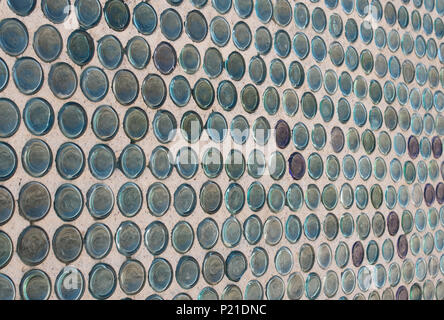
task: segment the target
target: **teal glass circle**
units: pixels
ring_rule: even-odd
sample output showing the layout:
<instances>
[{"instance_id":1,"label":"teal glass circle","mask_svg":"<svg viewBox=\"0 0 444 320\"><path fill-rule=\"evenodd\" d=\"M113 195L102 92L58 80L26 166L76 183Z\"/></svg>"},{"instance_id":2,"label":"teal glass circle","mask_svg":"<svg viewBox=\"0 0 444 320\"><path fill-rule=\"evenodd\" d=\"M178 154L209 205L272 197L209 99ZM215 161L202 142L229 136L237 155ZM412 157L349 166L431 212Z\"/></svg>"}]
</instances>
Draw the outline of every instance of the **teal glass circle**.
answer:
<instances>
[{"instance_id":1,"label":"teal glass circle","mask_svg":"<svg viewBox=\"0 0 444 320\"><path fill-rule=\"evenodd\" d=\"M385 196L385 202L386 206L388 209L392 209L395 207L397 200L397 194L396 189L392 186L388 186L386 187Z\"/></svg>"},{"instance_id":2,"label":"teal glass circle","mask_svg":"<svg viewBox=\"0 0 444 320\"><path fill-rule=\"evenodd\" d=\"M354 195L353 188L348 183L344 183L341 187L340 192L340 197L341 203L345 209L349 209L353 204L354 200Z\"/></svg>"},{"instance_id":3,"label":"teal glass circle","mask_svg":"<svg viewBox=\"0 0 444 320\"><path fill-rule=\"evenodd\" d=\"M293 244L297 242L300 238L302 234L302 225L300 220L297 216L293 215L290 215L287 219L287 221L285 227L285 234L286 238L289 242Z\"/></svg>"},{"instance_id":4,"label":"teal glass circle","mask_svg":"<svg viewBox=\"0 0 444 320\"><path fill-rule=\"evenodd\" d=\"M91 126L93 131L97 138L103 141L107 141L112 140L118 131L119 123L119 119L117 114L115 110L111 106L105 105L101 105L94 111L93 116L91 122Z\"/></svg>"},{"instance_id":5,"label":"teal glass circle","mask_svg":"<svg viewBox=\"0 0 444 320\"><path fill-rule=\"evenodd\" d=\"M103 219L109 216L112 211L114 207L114 195L110 187L102 183L98 183L91 186L86 195L86 202L88 210L92 217L96 219Z\"/></svg>"},{"instance_id":6,"label":"teal glass circle","mask_svg":"<svg viewBox=\"0 0 444 320\"><path fill-rule=\"evenodd\" d=\"M202 161L202 167L206 176L209 178L214 178L218 176L221 172L223 168L223 162L222 155L219 150L213 147L211 147L206 150L203 156Z\"/></svg>"},{"instance_id":7,"label":"teal glass circle","mask_svg":"<svg viewBox=\"0 0 444 320\"><path fill-rule=\"evenodd\" d=\"M251 280L247 283L244 294L244 299L247 300L262 300L264 295L263 288L261 284L258 280Z\"/></svg>"},{"instance_id":8,"label":"teal glass circle","mask_svg":"<svg viewBox=\"0 0 444 320\"><path fill-rule=\"evenodd\" d=\"M212 214L216 213L219 209L221 205L222 201L222 193L220 188L218 184L212 181L208 181L203 184L200 190L200 204L203 210L207 213Z\"/></svg>"},{"instance_id":9,"label":"teal glass circle","mask_svg":"<svg viewBox=\"0 0 444 320\"><path fill-rule=\"evenodd\" d=\"M146 35L150 35L154 32L156 28L158 23L157 14L154 8L148 3L142 2L136 5L133 11L132 23L141 34Z\"/></svg>"},{"instance_id":10,"label":"teal glass circle","mask_svg":"<svg viewBox=\"0 0 444 320\"><path fill-rule=\"evenodd\" d=\"M211 47L206 50L203 61L203 68L206 74L211 78L216 78L222 73L223 69L223 60L222 56L217 48Z\"/></svg>"},{"instance_id":11,"label":"teal glass circle","mask_svg":"<svg viewBox=\"0 0 444 320\"><path fill-rule=\"evenodd\" d=\"M119 226L116 231L115 236L115 240L117 249L119 253L125 256L129 257L135 254L138 250L140 246L142 237L141 236L141 232L138 226L134 222L130 221L123 221Z\"/></svg>"},{"instance_id":12,"label":"teal glass circle","mask_svg":"<svg viewBox=\"0 0 444 320\"><path fill-rule=\"evenodd\" d=\"M312 272L307 276L305 284L305 293L308 299L313 300L317 298L321 292L321 288L322 282L318 274L314 272Z\"/></svg>"},{"instance_id":13,"label":"teal glass circle","mask_svg":"<svg viewBox=\"0 0 444 320\"><path fill-rule=\"evenodd\" d=\"M278 58L271 60L269 67L269 70L270 78L272 81L276 86L280 86L284 84L287 76L286 71L285 64Z\"/></svg>"},{"instance_id":14,"label":"teal glass circle","mask_svg":"<svg viewBox=\"0 0 444 320\"><path fill-rule=\"evenodd\" d=\"M292 211L296 211L300 209L302 206L304 202L304 194L302 189L298 184L294 183L288 187L286 195L287 200L287 204Z\"/></svg>"},{"instance_id":15,"label":"teal glass circle","mask_svg":"<svg viewBox=\"0 0 444 320\"><path fill-rule=\"evenodd\" d=\"M13 66L12 71L12 77L17 88L20 92L26 95L30 95L35 93L39 91L42 85L44 80L43 71L41 66L39 62L33 58L29 57L21 57L16 60ZM51 79L51 73L48 78Z\"/></svg>"},{"instance_id":16,"label":"teal glass circle","mask_svg":"<svg viewBox=\"0 0 444 320\"><path fill-rule=\"evenodd\" d=\"M365 186L363 185L358 185L355 190L355 194L356 206L361 210L365 209L368 203L368 192Z\"/></svg>"},{"instance_id":17,"label":"teal glass circle","mask_svg":"<svg viewBox=\"0 0 444 320\"><path fill-rule=\"evenodd\" d=\"M255 47L259 54L265 55L269 53L271 49L272 45L272 37L270 31L264 26L260 26L262 27L257 28L254 37L254 41Z\"/></svg>"},{"instance_id":18,"label":"teal glass circle","mask_svg":"<svg viewBox=\"0 0 444 320\"><path fill-rule=\"evenodd\" d=\"M290 3L286 0L278 0L274 3L273 10L273 19L279 26L284 27L288 25L291 22L293 13L292 10Z\"/></svg>"},{"instance_id":19,"label":"teal glass circle","mask_svg":"<svg viewBox=\"0 0 444 320\"><path fill-rule=\"evenodd\" d=\"M238 100L236 87L234 85L231 81L227 80L224 80L219 83L217 90L217 98L218 102L224 110L228 111L232 110L235 106Z\"/></svg>"},{"instance_id":20,"label":"teal glass circle","mask_svg":"<svg viewBox=\"0 0 444 320\"><path fill-rule=\"evenodd\" d=\"M333 95L336 91L337 90L338 82L337 76L335 71L331 69L330 69L325 72L323 81L324 87L324 88L329 95Z\"/></svg>"},{"instance_id":21,"label":"teal glass circle","mask_svg":"<svg viewBox=\"0 0 444 320\"><path fill-rule=\"evenodd\" d=\"M206 19L203 15L199 10L193 10L188 12L184 23L185 31L191 40L195 42L202 42L206 38L208 31L208 25Z\"/></svg>"},{"instance_id":22,"label":"teal glass circle","mask_svg":"<svg viewBox=\"0 0 444 320\"><path fill-rule=\"evenodd\" d=\"M194 258L190 256L182 256L177 264L175 272L176 281L180 287L187 290L194 287L198 281L199 277L200 270L198 262Z\"/></svg>"},{"instance_id":23,"label":"teal glass circle","mask_svg":"<svg viewBox=\"0 0 444 320\"><path fill-rule=\"evenodd\" d=\"M63 178L68 180L72 180L78 178L83 172L85 165L85 157L83 151L76 143L66 142L60 146L57 152L55 160L57 171L59 175Z\"/></svg>"},{"instance_id":24,"label":"teal glass circle","mask_svg":"<svg viewBox=\"0 0 444 320\"><path fill-rule=\"evenodd\" d=\"M0 225L3 225L7 223L11 218L14 212L15 206L14 198L8 188L2 186L1 188L0 186L0 201L1 205L0 216Z\"/></svg>"},{"instance_id":25,"label":"teal glass circle","mask_svg":"<svg viewBox=\"0 0 444 320\"><path fill-rule=\"evenodd\" d=\"M266 77L267 70L266 69L266 65L263 59L258 55L251 58L249 65L249 74L250 78L256 85L260 85L261 84L265 81Z\"/></svg>"},{"instance_id":26,"label":"teal glass circle","mask_svg":"<svg viewBox=\"0 0 444 320\"><path fill-rule=\"evenodd\" d=\"M283 228L281 220L275 216L271 216L265 221L264 226L264 237L265 243L271 246L273 246L277 244L281 241L283 232Z\"/></svg>"},{"instance_id":27,"label":"teal glass circle","mask_svg":"<svg viewBox=\"0 0 444 320\"><path fill-rule=\"evenodd\" d=\"M272 276L269 280L266 285L266 295L268 300L282 300L283 297L285 293L285 285L281 277L277 276Z\"/></svg>"},{"instance_id":28,"label":"teal glass circle","mask_svg":"<svg viewBox=\"0 0 444 320\"><path fill-rule=\"evenodd\" d=\"M105 3L104 10L103 8L105 19L109 27L114 30L119 32L125 30L129 24L131 16L127 4L119 0L109 0Z\"/></svg>"},{"instance_id":29,"label":"teal glass circle","mask_svg":"<svg viewBox=\"0 0 444 320\"><path fill-rule=\"evenodd\" d=\"M378 49L384 49L386 45L387 41L386 38L386 34L385 30L381 27L377 27L375 30L374 35L374 42Z\"/></svg>"},{"instance_id":30,"label":"teal glass circle","mask_svg":"<svg viewBox=\"0 0 444 320\"><path fill-rule=\"evenodd\" d=\"M334 155L329 155L326 160L326 166L325 170L326 174L330 181L336 181L338 178L340 174L340 164L338 158Z\"/></svg>"},{"instance_id":31,"label":"teal glass circle","mask_svg":"<svg viewBox=\"0 0 444 320\"><path fill-rule=\"evenodd\" d=\"M57 296L60 300L80 300L84 293L85 281L84 277L80 270L74 267L67 267L63 268L57 276L55 283L55 292ZM68 280L70 276L73 284L74 284L72 288L70 287L66 288L66 287L63 283Z\"/></svg>"},{"instance_id":32,"label":"teal glass circle","mask_svg":"<svg viewBox=\"0 0 444 320\"><path fill-rule=\"evenodd\" d=\"M270 115L273 115L277 113L279 109L280 103L280 97L278 91L273 87L267 87L264 92L263 95L263 102L265 111Z\"/></svg>"},{"instance_id":33,"label":"teal glass circle","mask_svg":"<svg viewBox=\"0 0 444 320\"><path fill-rule=\"evenodd\" d=\"M13 18L5 18L0 23L0 34L1 32L0 41L0 46L7 55L14 56L19 56L24 52L28 45L29 37L28 32L26 26L22 22L17 19Z\"/></svg>"},{"instance_id":34,"label":"teal glass circle","mask_svg":"<svg viewBox=\"0 0 444 320\"><path fill-rule=\"evenodd\" d=\"M344 156L342 163L342 169L344 177L348 180L353 180L356 174L356 163L353 156L349 155Z\"/></svg>"},{"instance_id":35,"label":"teal glass circle","mask_svg":"<svg viewBox=\"0 0 444 320\"><path fill-rule=\"evenodd\" d=\"M338 81L340 90L344 96L348 96L351 94L353 87L353 81L350 75L347 71L343 71L339 77Z\"/></svg>"},{"instance_id":36,"label":"teal glass circle","mask_svg":"<svg viewBox=\"0 0 444 320\"><path fill-rule=\"evenodd\" d=\"M202 119L197 112L189 110L184 113L180 122L180 130L184 139L189 143L194 144L199 140L202 133L203 127Z\"/></svg>"},{"instance_id":37,"label":"teal glass circle","mask_svg":"<svg viewBox=\"0 0 444 320\"><path fill-rule=\"evenodd\" d=\"M257 149L253 149L250 153L249 158L248 156L247 164L248 174L254 178L257 179L261 177L264 174L266 161L263 152Z\"/></svg>"},{"instance_id":38,"label":"teal glass circle","mask_svg":"<svg viewBox=\"0 0 444 320\"><path fill-rule=\"evenodd\" d=\"M22 164L27 174L33 177L41 177L45 175L49 171L52 164L53 156L50 148L47 143L42 140L38 139L30 139L24 146L22 150Z\"/></svg>"},{"instance_id":39,"label":"teal glass circle","mask_svg":"<svg viewBox=\"0 0 444 320\"><path fill-rule=\"evenodd\" d=\"M225 159L225 171L228 177L233 180L237 180L241 178L245 171L246 163L245 164L245 159L243 155L239 150L233 149L231 150L230 150Z\"/></svg>"},{"instance_id":40,"label":"teal glass circle","mask_svg":"<svg viewBox=\"0 0 444 320\"><path fill-rule=\"evenodd\" d=\"M374 162L373 170L375 178L379 181L381 181L385 178L387 170L387 168L384 159L380 157L377 157Z\"/></svg>"},{"instance_id":41,"label":"teal glass circle","mask_svg":"<svg viewBox=\"0 0 444 320\"><path fill-rule=\"evenodd\" d=\"M117 194L116 201L120 212L126 217L133 217L139 213L142 207L143 199L142 191L138 185L132 182L127 182L121 186Z\"/></svg>"},{"instance_id":42,"label":"teal glass circle","mask_svg":"<svg viewBox=\"0 0 444 320\"><path fill-rule=\"evenodd\" d=\"M342 235L347 238L351 236L352 236L353 232L354 232L355 226L353 218L350 213L346 212L341 217L339 221L339 225Z\"/></svg>"},{"instance_id":43,"label":"teal glass circle","mask_svg":"<svg viewBox=\"0 0 444 320\"><path fill-rule=\"evenodd\" d=\"M291 84L294 88L298 88L301 87L304 81L305 77L304 69L300 62L296 61L292 61L294 62L291 62L289 67L288 70L288 76Z\"/></svg>"},{"instance_id":44,"label":"teal glass circle","mask_svg":"<svg viewBox=\"0 0 444 320\"><path fill-rule=\"evenodd\" d=\"M225 61L225 68L228 74L232 80L237 81L241 80L243 77L245 73L246 66L245 65L245 61L243 57L239 52L235 51L234 51L230 53Z\"/></svg>"},{"instance_id":45,"label":"teal glass circle","mask_svg":"<svg viewBox=\"0 0 444 320\"><path fill-rule=\"evenodd\" d=\"M252 251L250 258L249 264L251 271L254 276L259 277L263 275L267 270L268 268L269 260L268 255L266 250L260 247L255 247Z\"/></svg>"},{"instance_id":46,"label":"teal glass circle","mask_svg":"<svg viewBox=\"0 0 444 320\"><path fill-rule=\"evenodd\" d=\"M249 17L252 13L253 9L253 1L251 0L234 0L234 8L239 17L244 19Z\"/></svg>"},{"instance_id":47,"label":"teal glass circle","mask_svg":"<svg viewBox=\"0 0 444 320\"><path fill-rule=\"evenodd\" d=\"M110 177L113 173L115 169L116 165L116 158L114 152L108 145L102 144L97 144L90 150L88 158L88 163L91 174L96 178L100 180L104 180Z\"/></svg>"},{"instance_id":48,"label":"teal glass circle","mask_svg":"<svg viewBox=\"0 0 444 320\"><path fill-rule=\"evenodd\" d=\"M315 92L319 91L319 90L322 86L322 73L320 69L320 68L315 65L312 65L307 71L307 75L306 73L307 78L307 82L310 89L311 90Z\"/></svg>"},{"instance_id":49,"label":"teal glass circle","mask_svg":"<svg viewBox=\"0 0 444 320\"><path fill-rule=\"evenodd\" d=\"M352 70L356 69L357 65L356 66L357 60L357 55L356 51L353 47L349 46L344 54L344 50L342 46L339 42L335 41L330 44L328 52L330 59L334 66L339 67L343 64L345 59L346 65L347 67Z\"/></svg>"},{"instance_id":50,"label":"teal glass circle","mask_svg":"<svg viewBox=\"0 0 444 320\"><path fill-rule=\"evenodd\" d=\"M339 268L343 268L348 264L349 258L349 249L346 243L342 241L340 241L337 246L335 252L335 260L336 264Z\"/></svg>"},{"instance_id":51,"label":"teal glass circle","mask_svg":"<svg viewBox=\"0 0 444 320\"><path fill-rule=\"evenodd\" d=\"M64 221L72 221L76 219L82 213L84 202L82 193L79 188L71 184L62 184L57 190L54 196L54 209L58 217Z\"/></svg>"},{"instance_id":52,"label":"teal glass circle","mask_svg":"<svg viewBox=\"0 0 444 320\"><path fill-rule=\"evenodd\" d=\"M62 106L58 114L58 121L59 127L62 132L66 137L71 139L75 139L79 137L83 134L86 129L87 121L87 115L83 107L77 103L73 102L68 102Z\"/></svg>"},{"instance_id":53,"label":"teal glass circle","mask_svg":"<svg viewBox=\"0 0 444 320\"><path fill-rule=\"evenodd\" d=\"M46 272L39 269L31 269L24 274L20 283L19 287L20 295L23 300L46 300L50 298L51 292L51 281L49 277ZM15 288L14 290L13 290L15 295Z\"/></svg>"},{"instance_id":54,"label":"teal glass circle","mask_svg":"<svg viewBox=\"0 0 444 320\"><path fill-rule=\"evenodd\" d=\"M129 144L123 149L118 161L119 168L126 177L132 179L138 178L143 172L146 166L146 160L145 155L141 147L135 144Z\"/></svg>"},{"instance_id":55,"label":"teal glass circle","mask_svg":"<svg viewBox=\"0 0 444 320\"><path fill-rule=\"evenodd\" d=\"M212 5L216 10L218 12L221 14L225 14L226 13L231 9L232 5L232 0L210 0L212 1Z\"/></svg>"},{"instance_id":56,"label":"teal glass circle","mask_svg":"<svg viewBox=\"0 0 444 320\"><path fill-rule=\"evenodd\" d=\"M300 122L299 122L293 127L292 134L292 139L295 146L298 150L304 150L308 144L309 140L309 133L307 128L304 123Z\"/></svg>"},{"instance_id":57,"label":"teal glass circle","mask_svg":"<svg viewBox=\"0 0 444 320\"><path fill-rule=\"evenodd\" d=\"M267 195L267 203L270 210L275 213L279 212L283 209L285 205L286 195L282 187L278 184L273 184L269 189Z\"/></svg>"},{"instance_id":58,"label":"teal glass circle","mask_svg":"<svg viewBox=\"0 0 444 320\"><path fill-rule=\"evenodd\" d=\"M155 258L152 262L148 271L148 275L147 276L149 285L152 289L157 292L162 292L166 290L170 285L172 281L173 273L172 268L170 264L167 259L161 258Z\"/></svg>"},{"instance_id":59,"label":"teal glass circle","mask_svg":"<svg viewBox=\"0 0 444 320\"><path fill-rule=\"evenodd\" d=\"M333 118L334 114L334 110L335 108L332 99L328 96L324 96L321 100L319 104L319 111L322 118L324 122L330 122Z\"/></svg>"},{"instance_id":60,"label":"teal glass circle","mask_svg":"<svg viewBox=\"0 0 444 320\"><path fill-rule=\"evenodd\" d=\"M288 247L282 247L276 252L274 263L275 261L275 267L279 274L280 274L284 276L290 273L293 267L293 255Z\"/></svg>"},{"instance_id":61,"label":"teal glass circle","mask_svg":"<svg viewBox=\"0 0 444 320\"><path fill-rule=\"evenodd\" d=\"M228 130L227 125L225 118L221 113L217 112L212 112L214 113L211 113L207 120L207 122L205 126L209 137L210 137L210 139L217 143L221 143L224 140Z\"/></svg>"},{"instance_id":62,"label":"teal glass circle","mask_svg":"<svg viewBox=\"0 0 444 320\"><path fill-rule=\"evenodd\" d=\"M202 273L204 280L208 283L212 285L219 283L222 279L224 275L225 271L224 259L219 253L215 252L208 252L205 256L204 261L202 267Z\"/></svg>"},{"instance_id":63,"label":"teal glass circle","mask_svg":"<svg viewBox=\"0 0 444 320\"><path fill-rule=\"evenodd\" d=\"M170 97L175 104L180 107L187 105L191 97L191 89L190 85L188 81L184 76L178 75L173 78L170 83L169 88L169 93Z\"/></svg>"},{"instance_id":64,"label":"teal glass circle","mask_svg":"<svg viewBox=\"0 0 444 320\"><path fill-rule=\"evenodd\" d=\"M325 186L324 187L322 193L322 202L325 208L330 211L334 209L336 207L338 200L338 193L336 188L333 184L329 184Z\"/></svg>"},{"instance_id":65,"label":"teal glass circle","mask_svg":"<svg viewBox=\"0 0 444 320\"><path fill-rule=\"evenodd\" d=\"M85 97L89 100L93 102L97 102L103 100L108 92L109 84L108 78L102 69L95 67L88 67L81 73L80 80L80 86Z\"/></svg>"},{"instance_id":66,"label":"teal glass circle","mask_svg":"<svg viewBox=\"0 0 444 320\"><path fill-rule=\"evenodd\" d=\"M244 221L243 228L243 234L245 239L249 244L254 245L258 243L262 237L262 222L260 218L256 215L254 214L250 216Z\"/></svg>"},{"instance_id":67,"label":"teal glass circle","mask_svg":"<svg viewBox=\"0 0 444 320\"><path fill-rule=\"evenodd\" d=\"M312 92L306 92L302 95L301 100L301 108L304 115L307 119L310 119L314 118L317 112L317 108L318 108L316 99Z\"/></svg>"},{"instance_id":68,"label":"teal glass circle","mask_svg":"<svg viewBox=\"0 0 444 320\"><path fill-rule=\"evenodd\" d=\"M145 78L142 83L141 90L141 94L143 99L145 103L149 108L156 109L160 107L164 102L166 98L166 93L167 89L165 84L161 77L155 74L148 74Z\"/></svg>"},{"instance_id":69,"label":"teal glass circle","mask_svg":"<svg viewBox=\"0 0 444 320\"><path fill-rule=\"evenodd\" d=\"M148 209L151 214L157 217L163 216L168 210L170 206L170 202L171 198L170 193L167 187L163 183L159 182L154 182L156 183L151 184L147 191L146 198Z\"/></svg>"},{"instance_id":70,"label":"teal glass circle","mask_svg":"<svg viewBox=\"0 0 444 320\"><path fill-rule=\"evenodd\" d=\"M267 144L271 135L271 130L270 125L268 121L265 117L261 116L256 119L253 123L252 130L253 134L253 138L256 143L261 146L263 146Z\"/></svg>"},{"instance_id":71,"label":"teal glass circle","mask_svg":"<svg viewBox=\"0 0 444 320\"><path fill-rule=\"evenodd\" d=\"M58 30L54 27L48 24L39 27L34 34L33 42L33 46L34 50L40 59L45 62L51 62L58 58L62 50L63 42L62 38Z\"/></svg>"},{"instance_id":72,"label":"teal glass circle","mask_svg":"<svg viewBox=\"0 0 444 320\"><path fill-rule=\"evenodd\" d=\"M216 16L211 20L210 25L210 35L212 40L216 45L220 47L224 47L228 42L230 40L231 34L230 26L226 20L226 19L220 16Z\"/></svg>"},{"instance_id":73,"label":"teal glass circle","mask_svg":"<svg viewBox=\"0 0 444 320\"><path fill-rule=\"evenodd\" d=\"M277 55L282 58L286 58L290 53L291 51L292 45L290 37L286 31L282 29L280 29L275 33L274 38L274 49Z\"/></svg>"},{"instance_id":74,"label":"teal glass circle","mask_svg":"<svg viewBox=\"0 0 444 320\"><path fill-rule=\"evenodd\" d=\"M353 118L356 125L360 127L364 126L367 121L367 112L365 107L362 103L358 102L356 103L355 103L353 111Z\"/></svg>"},{"instance_id":75,"label":"teal glass circle","mask_svg":"<svg viewBox=\"0 0 444 320\"><path fill-rule=\"evenodd\" d=\"M174 193L174 207L177 213L181 216L185 217L190 215L194 210L196 206L197 200L197 196L195 191L191 185L184 183L179 186Z\"/></svg>"},{"instance_id":76,"label":"teal glass circle","mask_svg":"<svg viewBox=\"0 0 444 320\"><path fill-rule=\"evenodd\" d=\"M242 228L240 223L234 216L230 216L230 217L226 219L222 225L221 236L223 244L227 247L230 248L236 247L239 243L242 237Z\"/></svg>"},{"instance_id":77,"label":"teal glass circle","mask_svg":"<svg viewBox=\"0 0 444 320\"><path fill-rule=\"evenodd\" d=\"M227 209L230 213L234 215L238 213L243 209L245 201L245 194L243 189L240 184L235 183L231 183L226 189L224 198L225 200L225 205Z\"/></svg>"},{"instance_id":78,"label":"teal glass circle","mask_svg":"<svg viewBox=\"0 0 444 320\"><path fill-rule=\"evenodd\" d=\"M319 63L324 61L326 57L327 53L327 50L326 45L324 41L321 37L317 36L316 36L312 38L311 43L311 50L313 58Z\"/></svg>"},{"instance_id":79,"label":"teal glass circle","mask_svg":"<svg viewBox=\"0 0 444 320\"><path fill-rule=\"evenodd\" d=\"M316 153L312 153L308 158L307 162L307 166L308 172L311 178L315 180L317 180L322 176L324 168L323 161L320 155Z\"/></svg>"},{"instance_id":80,"label":"teal glass circle","mask_svg":"<svg viewBox=\"0 0 444 320\"><path fill-rule=\"evenodd\" d=\"M162 222L158 221L154 221L147 226L145 230L144 237L144 243L147 249L150 253L154 255L158 255L162 253L166 249L168 242L168 230Z\"/></svg>"},{"instance_id":81,"label":"teal glass circle","mask_svg":"<svg viewBox=\"0 0 444 320\"><path fill-rule=\"evenodd\" d=\"M307 272L311 270L314 264L315 260L315 253L313 247L309 244L305 243L300 247L299 254L299 263L300 267L303 272Z\"/></svg>"},{"instance_id":82,"label":"teal glass circle","mask_svg":"<svg viewBox=\"0 0 444 320\"><path fill-rule=\"evenodd\" d=\"M209 109L212 105L214 101L215 96L214 89L211 83L208 79L203 78L199 78L195 83L192 91L193 97L199 108L205 110Z\"/></svg>"},{"instance_id":83,"label":"teal glass circle","mask_svg":"<svg viewBox=\"0 0 444 320\"><path fill-rule=\"evenodd\" d=\"M386 155L390 153L392 146L392 144L390 136L386 131L381 131L378 136L378 148L381 154Z\"/></svg>"},{"instance_id":84,"label":"teal glass circle","mask_svg":"<svg viewBox=\"0 0 444 320\"><path fill-rule=\"evenodd\" d=\"M270 0L257 0L255 3L255 10L257 18L264 24L268 23L271 19L273 15L273 6Z\"/></svg>"},{"instance_id":85,"label":"teal glass circle","mask_svg":"<svg viewBox=\"0 0 444 320\"><path fill-rule=\"evenodd\" d=\"M191 44L187 44L181 49L179 57L179 63L183 70L188 74L193 74L197 72L200 67L201 61L200 55L199 52L195 46Z\"/></svg>"},{"instance_id":86,"label":"teal glass circle","mask_svg":"<svg viewBox=\"0 0 444 320\"><path fill-rule=\"evenodd\" d=\"M219 229L217 224L213 219L209 218L206 218L200 222L197 228L196 235L199 243L202 248L207 249L207 250L213 248L216 243L219 237Z\"/></svg>"},{"instance_id":87,"label":"teal glass circle","mask_svg":"<svg viewBox=\"0 0 444 320\"><path fill-rule=\"evenodd\" d=\"M321 195L320 194L319 188L314 184L309 184L307 187L305 194L305 203L309 209L313 210L317 208L320 202Z\"/></svg>"},{"instance_id":88,"label":"teal glass circle","mask_svg":"<svg viewBox=\"0 0 444 320\"><path fill-rule=\"evenodd\" d=\"M23 111L23 120L27 128L33 135L40 136L47 134L51 130L54 123L54 112L52 107L45 99L41 98L32 98L28 100ZM7 102L4 109L6 115L11 112L12 119L18 120L17 115ZM10 125L14 130L16 121L12 121L12 126Z\"/></svg>"},{"instance_id":89,"label":"teal glass circle","mask_svg":"<svg viewBox=\"0 0 444 320\"><path fill-rule=\"evenodd\" d=\"M366 153L370 155L371 154L372 154L375 149L376 140L375 136L371 130L367 129L365 129L361 137L361 142L363 146Z\"/></svg>"},{"instance_id":90,"label":"teal glass circle","mask_svg":"<svg viewBox=\"0 0 444 320\"><path fill-rule=\"evenodd\" d=\"M353 91L356 97L360 98L358 99L363 99L367 96L368 90L368 86L366 81L365 78L359 75L358 75L353 82Z\"/></svg>"},{"instance_id":91,"label":"teal glass circle","mask_svg":"<svg viewBox=\"0 0 444 320\"><path fill-rule=\"evenodd\" d=\"M294 51L298 57L298 58L302 60L306 58L308 55L310 51L310 44L308 39L304 32L297 32L293 38L292 42L292 46Z\"/></svg>"},{"instance_id":92,"label":"teal glass circle","mask_svg":"<svg viewBox=\"0 0 444 320\"><path fill-rule=\"evenodd\" d=\"M345 24L344 31L346 38L350 43L354 43L357 40L359 31L358 30L358 26L356 22L353 18L348 18Z\"/></svg>"},{"instance_id":93,"label":"teal glass circle","mask_svg":"<svg viewBox=\"0 0 444 320\"><path fill-rule=\"evenodd\" d=\"M364 155L363 157L362 155L358 162L358 170L361 178L365 181L367 181L371 176L372 172L372 168L371 161L368 157Z\"/></svg>"},{"instance_id":94,"label":"teal glass circle","mask_svg":"<svg viewBox=\"0 0 444 320\"><path fill-rule=\"evenodd\" d=\"M335 14L330 15L329 22L329 31L331 35L335 38L339 38L342 34L343 30L343 24L342 19L338 14L334 13Z\"/></svg>"},{"instance_id":95,"label":"teal glass circle","mask_svg":"<svg viewBox=\"0 0 444 320\"><path fill-rule=\"evenodd\" d=\"M122 45L119 39L112 35L106 35L98 40L97 49L97 53L99 60L104 67L111 70L118 68L122 62L124 53Z\"/></svg>"},{"instance_id":96,"label":"teal glass circle","mask_svg":"<svg viewBox=\"0 0 444 320\"><path fill-rule=\"evenodd\" d=\"M155 136L159 142L163 143L167 143L172 141L176 133L177 127L177 123L175 118L173 114L166 110L158 110L155 115L152 123L153 127L153 131ZM148 129L148 128L142 130L144 131Z\"/></svg>"},{"instance_id":97,"label":"teal glass circle","mask_svg":"<svg viewBox=\"0 0 444 320\"><path fill-rule=\"evenodd\" d=\"M108 255L110 251L112 246L113 240L112 234L109 228L105 224L101 223L95 223L89 227L86 233L84 241L86 251L92 258L97 259L101 259Z\"/></svg>"},{"instance_id":98,"label":"teal glass circle","mask_svg":"<svg viewBox=\"0 0 444 320\"><path fill-rule=\"evenodd\" d=\"M177 40L181 36L183 28L182 26L183 24L181 17L176 10L172 8L165 9L160 15L160 28L162 33L168 40L173 41Z\"/></svg>"},{"instance_id":99,"label":"teal glass circle","mask_svg":"<svg viewBox=\"0 0 444 320\"><path fill-rule=\"evenodd\" d=\"M178 253L183 254L189 251L193 245L194 239L194 231L192 227L188 222L184 221L180 221L172 228L171 238L171 242L173 247Z\"/></svg>"},{"instance_id":100,"label":"teal glass circle","mask_svg":"<svg viewBox=\"0 0 444 320\"><path fill-rule=\"evenodd\" d=\"M0 91L3 91L7 85L9 81L9 78L10 76L8 67L4 60L0 58Z\"/></svg>"}]
</instances>

